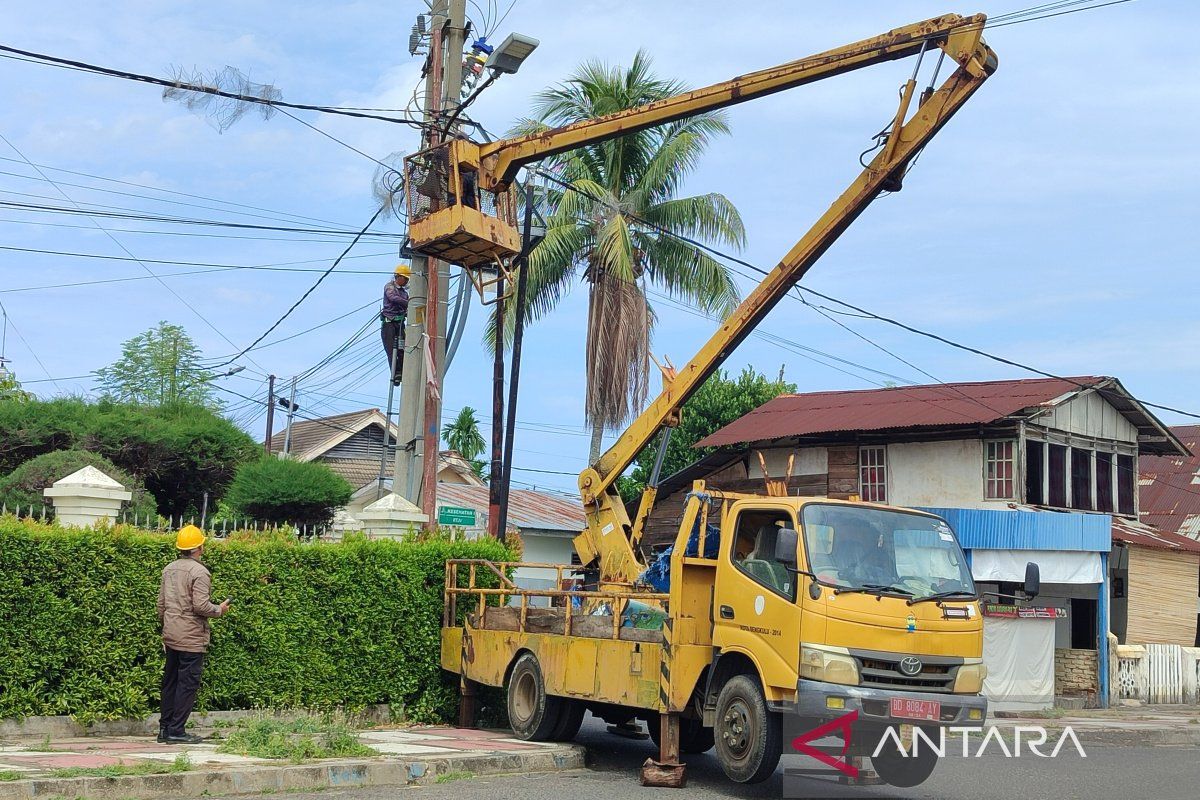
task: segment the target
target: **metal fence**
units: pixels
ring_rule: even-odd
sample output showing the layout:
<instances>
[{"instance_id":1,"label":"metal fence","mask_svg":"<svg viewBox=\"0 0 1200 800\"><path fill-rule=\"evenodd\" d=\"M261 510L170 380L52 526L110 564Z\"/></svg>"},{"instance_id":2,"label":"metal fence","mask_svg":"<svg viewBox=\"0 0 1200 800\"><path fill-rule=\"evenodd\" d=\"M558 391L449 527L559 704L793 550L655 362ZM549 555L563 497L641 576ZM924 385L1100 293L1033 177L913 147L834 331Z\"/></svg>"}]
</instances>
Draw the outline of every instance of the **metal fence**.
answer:
<instances>
[{"instance_id":1,"label":"metal fence","mask_svg":"<svg viewBox=\"0 0 1200 800\"><path fill-rule=\"evenodd\" d=\"M176 515L167 517L124 511L115 520L116 524L129 525L140 529L161 532L173 532L189 524L196 525L215 538L224 538L237 531L261 532L285 530L291 529L300 540L308 540L329 538L334 531L331 525L310 525L306 523L270 522L243 517L200 520L194 515ZM54 506L47 504L32 504L10 508L0 504L0 515L12 514L18 518L51 523L54 518Z\"/></svg>"}]
</instances>

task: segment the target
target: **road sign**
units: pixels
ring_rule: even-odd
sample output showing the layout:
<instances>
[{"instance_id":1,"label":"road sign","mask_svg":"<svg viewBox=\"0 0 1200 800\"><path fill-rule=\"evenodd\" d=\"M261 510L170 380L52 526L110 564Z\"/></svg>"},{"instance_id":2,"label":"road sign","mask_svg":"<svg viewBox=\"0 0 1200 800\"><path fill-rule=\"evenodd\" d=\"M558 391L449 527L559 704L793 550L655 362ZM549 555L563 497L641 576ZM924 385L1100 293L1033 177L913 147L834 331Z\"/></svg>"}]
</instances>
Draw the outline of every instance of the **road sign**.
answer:
<instances>
[{"instance_id":1,"label":"road sign","mask_svg":"<svg viewBox=\"0 0 1200 800\"><path fill-rule=\"evenodd\" d=\"M438 524L445 525L467 527L473 527L476 523L476 513L475 509L471 508L451 506L439 506L438 513Z\"/></svg>"}]
</instances>

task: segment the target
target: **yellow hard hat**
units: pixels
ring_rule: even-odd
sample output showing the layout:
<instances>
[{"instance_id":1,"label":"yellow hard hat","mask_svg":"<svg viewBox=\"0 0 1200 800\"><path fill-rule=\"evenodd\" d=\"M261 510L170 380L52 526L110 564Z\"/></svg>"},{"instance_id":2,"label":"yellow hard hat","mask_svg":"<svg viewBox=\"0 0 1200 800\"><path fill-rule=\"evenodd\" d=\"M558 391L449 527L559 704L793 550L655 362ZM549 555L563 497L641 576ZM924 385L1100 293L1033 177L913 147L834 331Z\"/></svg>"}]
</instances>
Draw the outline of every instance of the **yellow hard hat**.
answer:
<instances>
[{"instance_id":1,"label":"yellow hard hat","mask_svg":"<svg viewBox=\"0 0 1200 800\"><path fill-rule=\"evenodd\" d=\"M189 524L180 530L177 534L176 545L177 550L191 550L201 546L206 541L206 537L202 530L196 526Z\"/></svg>"},{"instance_id":2,"label":"yellow hard hat","mask_svg":"<svg viewBox=\"0 0 1200 800\"><path fill-rule=\"evenodd\" d=\"M395 276L400 276L410 278L412 273L410 265L406 263L402 263L397 265L394 271Z\"/></svg>"}]
</instances>

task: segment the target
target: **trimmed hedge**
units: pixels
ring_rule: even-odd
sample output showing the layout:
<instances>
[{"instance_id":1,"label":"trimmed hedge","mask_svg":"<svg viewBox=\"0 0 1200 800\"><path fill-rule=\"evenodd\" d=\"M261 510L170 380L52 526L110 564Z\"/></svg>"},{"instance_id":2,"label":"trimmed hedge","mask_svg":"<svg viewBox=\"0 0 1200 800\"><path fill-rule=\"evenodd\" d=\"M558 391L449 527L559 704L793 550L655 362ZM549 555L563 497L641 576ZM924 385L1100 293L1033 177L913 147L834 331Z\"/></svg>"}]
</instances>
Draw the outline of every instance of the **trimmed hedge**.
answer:
<instances>
[{"instance_id":1,"label":"trimmed hedge","mask_svg":"<svg viewBox=\"0 0 1200 800\"><path fill-rule=\"evenodd\" d=\"M435 539L409 542L353 540L341 543L298 544L276 541L226 541L207 546L203 561L212 571L214 600L233 598L228 617L213 621L213 638L197 708L212 710L293 707L321 709L391 703L413 721L433 721L453 713L457 685L443 678L438 661L444 563L448 558L509 559L507 547L490 539L469 542ZM110 530L75 531L7 517L0 517L0 718L68 714L82 721L143 716L157 710L163 659L155 608L160 572L175 555L172 537L120 526Z\"/></svg>"}]
</instances>

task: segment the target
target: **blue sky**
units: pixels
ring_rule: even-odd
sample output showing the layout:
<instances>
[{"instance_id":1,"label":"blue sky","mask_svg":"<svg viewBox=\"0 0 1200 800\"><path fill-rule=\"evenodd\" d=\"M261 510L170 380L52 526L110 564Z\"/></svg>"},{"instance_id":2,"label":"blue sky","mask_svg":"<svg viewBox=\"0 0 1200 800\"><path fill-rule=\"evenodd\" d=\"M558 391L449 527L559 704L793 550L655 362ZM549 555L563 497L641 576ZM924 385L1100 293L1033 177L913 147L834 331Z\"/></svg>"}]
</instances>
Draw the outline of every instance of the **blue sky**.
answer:
<instances>
[{"instance_id":1,"label":"blue sky","mask_svg":"<svg viewBox=\"0 0 1200 800\"><path fill-rule=\"evenodd\" d=\"M1141 1L988 31L1001 68L925 151L901 193L878 200L813 269L805 284L871 310L1062 375L1114 374L1143 399L1199 412L1200 320L1195 312L1200 280L1195 267L1200 167L1193 140L1200 123L1200 55L1192 40L1200 10L1187 2ZM78 203L247 223L358 228L372 215L372 162L280 114L267 122L250 115L224 132L143 85L0 58L4 89L0 132ZM233 66L282 90L285 100L348 106L403 108L419 80L420 62L407 54L408 29L422 2L71 3L50 1L7 8L4 44L149 74ZM527 110L531 96L588 57L626 64L638 48L649 50L660 73L699 86L866 37L946 11L1004 13L1032 3L988 1L954 9L943 2L761 2L742 8L705 0L670 2L518 0L499 32L527 32L543 42L518 75L502 78L474 104L472 116L499 132ZM688 193L723 191L741 210L750 239L744 258L772 266L858 172L857 157L890 114L912 63L900 61L736 107L728 112L734 135L717 141L685 187ZM11 319L6 351L18 376L40 395L91 392L91 379L43 380L88 374L117 358L121 342L164 319L184 325L209 357L230 354L258 337L314 281L313 273L248 271L169 277L187 267L149 264L186 303L152 280L0 293ZM584 292L574 292L557 313L529 329L525 347L516 466L569 474L517 472L515 481L569 491L587 453L582 421ZM898 378L924 383L927 377L794 302L783 302L762 329L863 366L831 365L752 337L726 364L784 373L803 390L867 388ZM100 220L139 259L321 268L344 247L341 238L171 226ZM396 259L393 244L363 243L342 267L379 274L336 272L267 340L288 336L374 301ZM299 389L299 403L315 415L385 404L386 370L375 333ZM262 398L267 370L287 381L347 341L373 315L370 309L254 353L244 372L223 382L230 390ZM0 246L128 257L86 218L0 209ZM1023 373L868 320L845 319L852 328L943 381L1023 377ZM0 250L0 290L146 275L138 263ZM448 410L490 403L490 358L481 344L482 311L476 306L444 391ZM301 117L376 158L412 149L416 137L405 127L301 112ZM715 324L659 301L655 351L682 365ZM12 148L0 141L0 198L7 202L68 205ZM262 435L257 410L231 397L236 417ZM491 4L482 0L468 9L480 24ZM149 187L142 188L54 170L68 170ZM377 230L401 232L394 219ZM1168 424L1188 420L1164 411Z\"/></svg>"}]
</instances>

